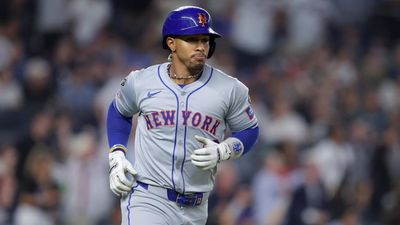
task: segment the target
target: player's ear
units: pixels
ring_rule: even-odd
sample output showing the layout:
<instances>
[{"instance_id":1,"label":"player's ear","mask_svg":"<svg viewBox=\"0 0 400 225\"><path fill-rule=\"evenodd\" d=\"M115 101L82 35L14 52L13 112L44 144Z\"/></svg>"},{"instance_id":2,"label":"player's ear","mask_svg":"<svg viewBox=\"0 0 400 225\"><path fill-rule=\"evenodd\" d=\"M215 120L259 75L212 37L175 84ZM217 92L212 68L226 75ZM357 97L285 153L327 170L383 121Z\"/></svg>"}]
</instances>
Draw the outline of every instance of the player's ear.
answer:
<instances>
[{"instance_id":1,"label":"player's ear","mask_svg":"<svg viewBox=\"0 0 400 225\"><path fill-rule=\"evenodd\" d=\"M169 49L173 52L177 51L176 50L176 46L175 46L176 44L175 39L172 37L167 37L166 39L166 43Z\"/></svg>"}]
</instances>

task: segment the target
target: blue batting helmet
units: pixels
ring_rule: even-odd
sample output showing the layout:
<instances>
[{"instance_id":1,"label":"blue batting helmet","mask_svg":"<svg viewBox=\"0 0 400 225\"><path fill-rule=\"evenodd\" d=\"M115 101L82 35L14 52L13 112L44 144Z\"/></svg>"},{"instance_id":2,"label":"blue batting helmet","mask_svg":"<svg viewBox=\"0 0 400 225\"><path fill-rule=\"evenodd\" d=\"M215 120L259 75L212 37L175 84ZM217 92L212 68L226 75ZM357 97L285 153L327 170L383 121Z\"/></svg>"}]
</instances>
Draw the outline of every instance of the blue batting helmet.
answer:
<instances>
[{"instance_id":1,"label":"blue batting helmet","mask_svg":"<svg viewBox=\"0 0 400 225\"><path fill-rule=\"evenodd\" d=\"M209 58L211 57L215 49L216 44L214 39L222 36L212 29L212 20L210 15L207 11L202 8L195 6L184 6L176 9L170 12L164 22L163 27L162 34L163 40L162 45L164 49L168 49L168 46L166 44L166 39L168 36L187 35L206 34L210 36L210 47L208 57Z\"/></svg>"}]
</instances>

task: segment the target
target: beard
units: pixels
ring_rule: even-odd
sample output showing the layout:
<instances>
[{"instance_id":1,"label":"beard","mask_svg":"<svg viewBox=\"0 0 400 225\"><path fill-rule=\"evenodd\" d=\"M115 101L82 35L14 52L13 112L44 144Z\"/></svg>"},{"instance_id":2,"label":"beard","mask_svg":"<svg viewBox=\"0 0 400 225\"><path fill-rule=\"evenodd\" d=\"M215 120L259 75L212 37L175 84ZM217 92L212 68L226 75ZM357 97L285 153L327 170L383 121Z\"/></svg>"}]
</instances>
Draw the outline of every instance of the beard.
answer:
<instances>
[{"instance_id":1,"label":"beard","mask_svg":"<svg viewBox=\"0 0 400 225\"><path fill-rule=\"evenodd\" d=\"M203 69L205 65L206 61L207 60L197 60L193 58L191 58L186 65L189 71L190 75L198 75Z\"/></svg>"},{"instance_id":2,"label":"beard","mask_svg":"<svg viewBox=\"0 0 400 225\"><path fill-rule=\"evenodd\" d=\"M188 75L190 75L195 76L200 74L205 66L206 60L196 60L195 57L192 57L184 58L179 55L175 55L177 56L177 61L178 61L184 64L187 69L189 73Z\"/></svg>"},{"instance_id":3,"label":"beard","mask_svg":"<svg viewBox=\"0 0 400 225\"><path fill-rule=\"evenodd\" d=\"M189 71L190 74L192 75L196 75L198 74L203 70L205 63L195 63L197 64L193 64L187 67Z\"/></svg>"}]
</instances>

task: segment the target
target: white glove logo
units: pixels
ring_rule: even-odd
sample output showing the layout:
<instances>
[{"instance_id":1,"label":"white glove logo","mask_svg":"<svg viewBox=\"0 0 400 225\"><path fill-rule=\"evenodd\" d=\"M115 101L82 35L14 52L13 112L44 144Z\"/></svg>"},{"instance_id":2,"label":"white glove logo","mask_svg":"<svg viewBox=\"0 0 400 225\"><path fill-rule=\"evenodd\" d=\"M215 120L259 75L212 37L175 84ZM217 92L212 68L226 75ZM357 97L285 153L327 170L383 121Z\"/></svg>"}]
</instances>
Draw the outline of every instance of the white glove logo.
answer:
<instances>
[{"instance_id":1,"label":"white glove logo","mask_svg":"<svg viewBox=\"0 0 400 225\"><path fill-rule=\"evenodd\" d=\"M242 151L242 147L241 143L234 143L232 148L235 153L241 153Z\"/></svg>"}]
</instances>

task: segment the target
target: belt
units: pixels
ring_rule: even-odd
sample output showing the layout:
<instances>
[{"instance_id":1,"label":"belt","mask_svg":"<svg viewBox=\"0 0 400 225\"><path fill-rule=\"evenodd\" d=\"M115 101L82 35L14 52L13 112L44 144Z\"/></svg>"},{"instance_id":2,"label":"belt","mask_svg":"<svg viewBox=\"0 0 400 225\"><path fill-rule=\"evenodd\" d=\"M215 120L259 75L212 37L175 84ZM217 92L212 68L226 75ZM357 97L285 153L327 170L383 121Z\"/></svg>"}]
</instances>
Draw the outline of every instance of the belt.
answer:
<instances>
[{"instance_id":1,"label":"belt","mask_svg":"<svg viewBox=\"0 0 400 225\"><path fill-rule=\"evenodd\" d=\"M155 186L151 185L138 181L136 181L138 185L139 185L150 192L159 196L175 202L181 205L190 206L197 206L201 204L206 198L208 198L209 193L201 193L199 192L187 194L182 194L171 189Z\"/></svg>"}]
</instances>

